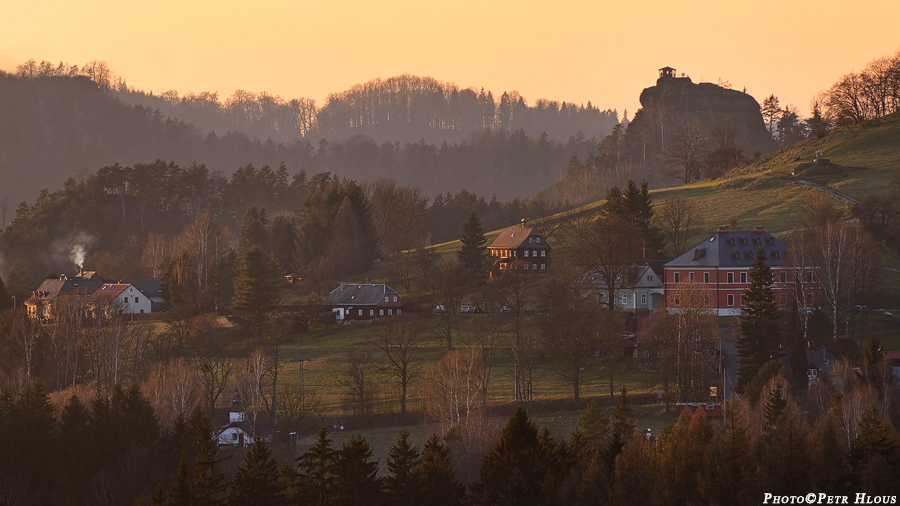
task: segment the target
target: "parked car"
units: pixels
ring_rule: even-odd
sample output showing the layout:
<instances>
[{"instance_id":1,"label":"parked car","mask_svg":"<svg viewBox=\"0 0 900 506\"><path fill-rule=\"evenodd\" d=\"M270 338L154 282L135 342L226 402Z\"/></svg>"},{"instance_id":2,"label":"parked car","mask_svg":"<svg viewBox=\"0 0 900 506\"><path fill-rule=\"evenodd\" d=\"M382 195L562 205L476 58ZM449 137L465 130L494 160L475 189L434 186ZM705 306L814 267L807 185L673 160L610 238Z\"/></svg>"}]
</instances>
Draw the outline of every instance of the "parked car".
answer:
<instances>
[{"instance_id":1,"label":"parked car","mask_svg":"<svg viewBox=\"0 0 900 506\"><path fill-rule=\"evenodd\" d=\"M441 305L437 305L436 307L435 305L434 312L437 313L442 313L446 312L445 306Z\"/></svg>"},{"instance_id":2,"label":"parked car","mask_svg":"<svg viewBox=\"0 0 900 506\"><path fill-rule=\"evenodd\" d=\"M460 307L460 313L469 314L467 313L472 313L472 309L470 306L466 305Z\"/></svg>"},{"instance_id":3,"label":"parked car","mask_svg":"<svg viewBox=\"0 0 900 506\"><path fill-rule=\"evenodd\" d=\"M880 315L890 317L894 316L890 312L884 309L873 309L869 311L869 313L875 315Z\"/></svg>"},{"instance_id":4,"label":"parked car","mask_svg":"<svg viewBox=\"0 0 900 506\"><path fill-rule=\"evenodd\" d=\"M474 313L477 314L482 314L485 312L483 307L481 306L475 306L473 310Z\"/></svg>"},{"instance_id":5,"label":"parked car","mask_svg":"<svg viewBox=\"0 0 900 506\"><path fill-rule=\"evenodd\" d=\"M509 306L507 305L503 305L501 308L501 312L503 313L507 313L511 312L511 310Z\"/></svg>"}]
</instances>

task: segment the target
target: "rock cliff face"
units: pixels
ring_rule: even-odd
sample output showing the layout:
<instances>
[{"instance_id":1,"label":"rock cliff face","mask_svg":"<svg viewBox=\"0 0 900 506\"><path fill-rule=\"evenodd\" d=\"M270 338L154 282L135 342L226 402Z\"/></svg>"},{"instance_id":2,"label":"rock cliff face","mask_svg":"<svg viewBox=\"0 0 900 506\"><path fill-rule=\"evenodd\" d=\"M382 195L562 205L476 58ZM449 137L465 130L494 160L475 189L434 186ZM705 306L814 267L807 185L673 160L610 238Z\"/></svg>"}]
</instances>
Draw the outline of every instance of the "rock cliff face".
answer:
<instances>
[{"instance_id":1,"label":"rock cliff face","mask_svg":"<svg viewBox=\"0 0 900 506\"><path fill-rule=\"evenodd\" d=\"M639 152L648 165L658 164L667 143L671 142L681 124L695 118L702 122L706 139L711 140L724 124L730 126L735 147L748 157L774 149L774 144L765 126L758 102L748 94L709 83L694 84L689 77L676 77L672 68L658 79L656 86L644 89L640 96L641 109L636 113L627 130L627 145L633 157Z\"/></svg>"}]
</instances>

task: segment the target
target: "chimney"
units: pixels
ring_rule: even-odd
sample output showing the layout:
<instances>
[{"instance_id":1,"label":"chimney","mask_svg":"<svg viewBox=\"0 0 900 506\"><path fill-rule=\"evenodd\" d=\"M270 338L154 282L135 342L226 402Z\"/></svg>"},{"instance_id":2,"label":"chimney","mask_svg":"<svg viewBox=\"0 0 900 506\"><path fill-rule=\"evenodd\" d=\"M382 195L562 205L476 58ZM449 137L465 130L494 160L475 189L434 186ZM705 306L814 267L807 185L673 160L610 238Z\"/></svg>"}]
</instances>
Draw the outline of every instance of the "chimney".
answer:
<instances>
[{"instance_id":1,"label":"chimney","mask_svg":"<svg viewBox=\"0 0 900 506\"><path fill-rule=\"evenodd\" d=\"M760 225L756 225L753 229L754 232L764 232L764 226Z\"/></svg>"},{"instance_id":2,"label":"chimney","mask_svg":"<svg viewBox=\"0 0 900 506\"><path fill-rule=\"evenodd\" d=\"M521 219L522 228L526 228L527 223L527 219L523 218L524 219Z\"/></svg>"},{"instance_id":3,"label":"chimney","mask_svg":"<svg viewBox=\"0 0 900 506\"><path fill-rule=\"evenodd\" d=\"M719 225L717 228L717 232L728 232L728 225Z\"/></svg>"},{"instance_id":4,"label":"chimney","mask_svg":"<svg viewBox=\"0 0 900 506\"><path fill-rule=\"evenodd\" d=\"M343 291L344 291L344 289L347 285L347 283L342 281L340 286L340 290Z\"/></svg>"}]
</instances>

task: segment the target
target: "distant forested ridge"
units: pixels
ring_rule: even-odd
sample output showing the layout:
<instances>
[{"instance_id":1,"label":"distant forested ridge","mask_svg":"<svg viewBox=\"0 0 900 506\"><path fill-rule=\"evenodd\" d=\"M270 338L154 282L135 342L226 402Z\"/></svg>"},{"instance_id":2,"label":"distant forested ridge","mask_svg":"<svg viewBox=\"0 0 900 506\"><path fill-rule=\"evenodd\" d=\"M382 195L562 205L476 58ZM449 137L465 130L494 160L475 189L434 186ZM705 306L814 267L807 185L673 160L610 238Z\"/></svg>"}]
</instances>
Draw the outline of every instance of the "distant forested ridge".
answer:
<instances>
[{"instance_id":1,"label":"distant forested ridge","mask_svg":"<svg viewBox=\"0 0 900 506\"><path fill-rule=\"evenodd\" d=\"M264 92L255 93L239 89L227 98L208 92L180 95L175 89L156 95L124 86L115 89L115 95L126 103L158 108L163 115L190 123L204 132L242 131L252 138L271 139L277 142L291 142L300 137L340 140L362 133L378 142L416 142L422 140L436 144L461 141L474 132L501 128L509 132L521 129L527 136L538 137L544 134L551 140L563 142L579 132L602 139L617 122L617 111L599 109L589 102L584 105L540 99L530 106L517 91L504 92L498 96L485 89L464 88L429 77L402 75L384 79L375 79L329 95L323 105L317 106L314 100L303 98L287 99Z\"/></svg>"},{"instance_id":2,"label":"distant forested ridge","mask_svg":"<svg viewBox=\"0 0 900 506\"><path fill-rule=\"evenodd\" d=\"M194 162L205 164L212 172L227 175L246 164L278 166L283 161L291 171L326 172L367 182L388 176L404 184L415 184L428 196L465 189L504 200L531 197L561 178L571 157L590 154L616 121L616 112L542 100L529 107L516 92L504 93L497 101L490 92L464 89L427 78L406 76L370 82L331 96L321 109L307 99L286 100L263 93L237 92L222 103L214 93L178 97L175 91L156 96L129 89L122 78L116 80L103 62L78 66L38 64L21 64L16 74L0 73L0 179L4 180L0 195L13 208L21 201L33 199L44 187L53 191L78 172L117 163L124 166L164 159L186 166Z\"/></svg>"}]
</instances>

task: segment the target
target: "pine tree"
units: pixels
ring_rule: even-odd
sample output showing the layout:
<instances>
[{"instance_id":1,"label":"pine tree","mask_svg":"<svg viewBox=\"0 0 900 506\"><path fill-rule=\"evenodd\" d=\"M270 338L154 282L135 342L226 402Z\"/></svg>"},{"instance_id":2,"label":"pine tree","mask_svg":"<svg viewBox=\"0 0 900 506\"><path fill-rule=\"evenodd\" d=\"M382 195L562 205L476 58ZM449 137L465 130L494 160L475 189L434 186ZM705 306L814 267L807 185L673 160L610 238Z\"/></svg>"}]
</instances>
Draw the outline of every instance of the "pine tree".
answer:
<instances>
[{"instance_id":1,"label":"pine tree","mask_svg":"<svg viewBox=\"0 0 900 506\"><path fill-rule=\"evenodd\" d=\"M471 279L481 279L486 275L487 249L484 245L486 241L480 220L477 215L473 212L469 216L463 225L460 241L462 246L458 253L458 258L460 262L468 272Z\"/></svg>"},{"instance_id":2,"label":"pine tree","mask_svg":"<svg viewBox=\"0 0 900 506\"><path fill-rule=\"evenodd\" d=\"M458 478L449 456L449 449L438 439L437 435L432 434L431 438L425 443L417 472L419 476L418 480L421 485L421 504L428 504L434 506L458 506L462 504L466 488Z\"/></svg>"},{"instance_id":3,"label":"pine tree","mask_svg":"<svg viewBox=\"0 0 900 506\"><path fill-rule=\"evenodd\" d=\"M420 459L419 452L417 448L409 444L409 431L404 427L399 434L396 442L390 449L387 465L388 473L383 480L383 486L386 502L389 506L404 506L410 504L416 504L421 502L421 485L418 470Z\"/></svg>"},{"instance_id":4,"label":"pine tree","mask_svg":"<svg viewBox=\"0 0 900 506\"><path fill-rule=\"evenodd\" d=\"M228 506L278 506L282 504L284 499L284 492L283 485L279 479L279 469L276 461L272 456L269 447L257 434L251 447L244 457L243 465L239 466L231 482L231 487L227 500Z\"/></svg>"},{"instance_id":5,"label":"pine tree","mask_svg":"<svg viewBox=\"0 0 900 506\"><path fill-rule=\"evenodd\" d=\"M14 468L10 470L20 477L31 498L32 503L41 504L48 492L46 485L51 479L48 457L52 455L56 444L55 429L56 421L47 395L44 391L43 385L34 381L26 386L14 404L8 434L15 434L15 437L10 439L5 451L12 454Z\"/></svg>"},{"instance_id":6,"label":"pine tree","mask_svg":"<svg viewBox=\"0 0 900 506\"><path fill-rule=\"evenodd\" d=\"M169 490L168 497L167 506L192 506L195 502L195 498L193 497L190 476L191 467L186 456L183 454L179 461L172 479L172 484Z\"/></svg>"},{"instance_id":7,"label":"pine tree","mask_svg":"<svg viewBox=\"0 0 900 506\"><path fill-rule=\"evenodd\" d=\"M268 241L267 220L265 208L259 209L255 206L251 206L245 214L242 225L240 236L239 252L243 252L253 246L259 246L267 251Z\"/></svg>"},{"instance_id":8,"label":"pine tree","mask_svg":"<svg viewBox=\"0 0 900 506\"><path fill-rule=\"evenodd\" d=\"M209 419L201 415L194 424L196 437L194 444L194 450L196 454L196 463L194 464L193 481L191 492L197 506L215 506L222 503L222 497L225 487L225 475L218 467L227 458L219 457L217 443L212 434Z\"/></svg>"},{"instance_id":9,"label":"pine tree","mask_svg":"<svg viewBox=\"0 0 900 506\"><path fill-rule=\"evenodd\" d=\"M12 307L12 300L10 296L7 291L6 287L3 281L2 277L0 277L0 311L7 309Z\"/></svg>"},{"instance_id":10,"label":"pine tree","mask_svg":"<svg viewBox=\"0 0 900 506\"><path fill-rule=\"evenodd\" d=\"M609 472L614 471L615 460L624 447L627 442L634 434L636 426L632 410L627 398L627 389L623 388L620 393L618 404L614 408L612 414L611 427L606 450L604 456Z\"/></svg>"},{"instance_id":11,"label":"pine tree","mask_svg":"<svg viewBox=\"0 0 900 506\"><path fill-rule=\"evenodd\" d=\"M300 472L298 487L303 497L307 499L312 506L326 506L332 504L332 499L334 476L334 467L336 459L336 452L331 446L333 440L329 436L329 430L324 426L319 429L316 442L309 450L298 458L298 464Z\"/></svg>"},{"instance_id":12,"label":"pine tree","mask_svg":"<svg viewBox=\"0 0 900 506\"><path fill-rule=\"evenodd\" d=\"M609 434L610 426L610 421L608 417L603 414L594 401L590 401L585 411L580 418L578 424L578 429L574 438L581 444L583 444L587 452L596 452L601 450Z\"/></svg>"},{"instance_id":13,"label":"pine tree","mask_svg":"<svg viewBox=\"0 0 900 506\"><path fill-rule=\"evenodd\" d=\"M60 469L56 485L54 502L58 504L78 504L84 502L88 485L98 470L93 450L94 442L91 437L90 414L85 406L77 396L73 395L67 402L60 416L58 427L59 441L57 463Z\"/></svg>"},{"instance_id":14,"label":"pine tree","mask_svg":"<svg viewBox=\"0 0 900 506\"><path fill-rule=\"evenodd\" d=\"M503 431L500 439L496 444L481 460L480 479L476 489L481 503L487 505L505 505L516 506L537 504L547 471L547 458L540 444L537 430L521 406L510 418Z\"/></svg>"},{"instance_id":15,"label":"pine tree","mask_svg":"<svg viewBox=\"0 0 900 506\"><path fill-rule=\"evenodd\" d=\"M888 467L891 473L900 473L900 444L896 431L891 428L889 422L878 415L878 409L876 404L871 404L866 409L858 422L859 428L859 435L851 444L849 460L851 464L851 469L858 479L864 479L866 474L874 474L875 467Z\"/></svg>"},{"instance_id":16,"label":"pine tree","mask_svg":"<svg viewBox=\"0 0 900 506\"><path fill-rule=\"evenodd\" d=\"M775 302L774 292L771 288L772 280L772 271L766 264L767 257L763 248L759 248L750 272L750 283L743 295L744 310L740 318L741 335L737 343L737 348L740 366L736 390L741 393L764 364L777 355L780 335L779 328L779 316Z\"/></svg>"},{"instance_id":17,"label":"pine tree","mask_svg":"<svg viewBox=\"0 0 900 506\"><path fill-rule=\"evenodd\" d=\"M372 460L372 452L364 436L356 435L343 445L341 450L337 455L334 467L334 486L332 490L335 506L362 506L380 503L381 489L381 482L377 477L378 463Z\"/></svg>"},{"instance_id":18,"label":"pine tree","mask_svg":"<svg viewBox=\"0 0 900 506\"><path fill-rule=\"evenodd\" d=\"M231 306L232 312L238 320L259 332L269 313L273 311L280 300L280 282L279 275L270 256L259 246L250 246L241 254L236 269L234 281L234 295Z\"/></svg>"}]
</instances>

